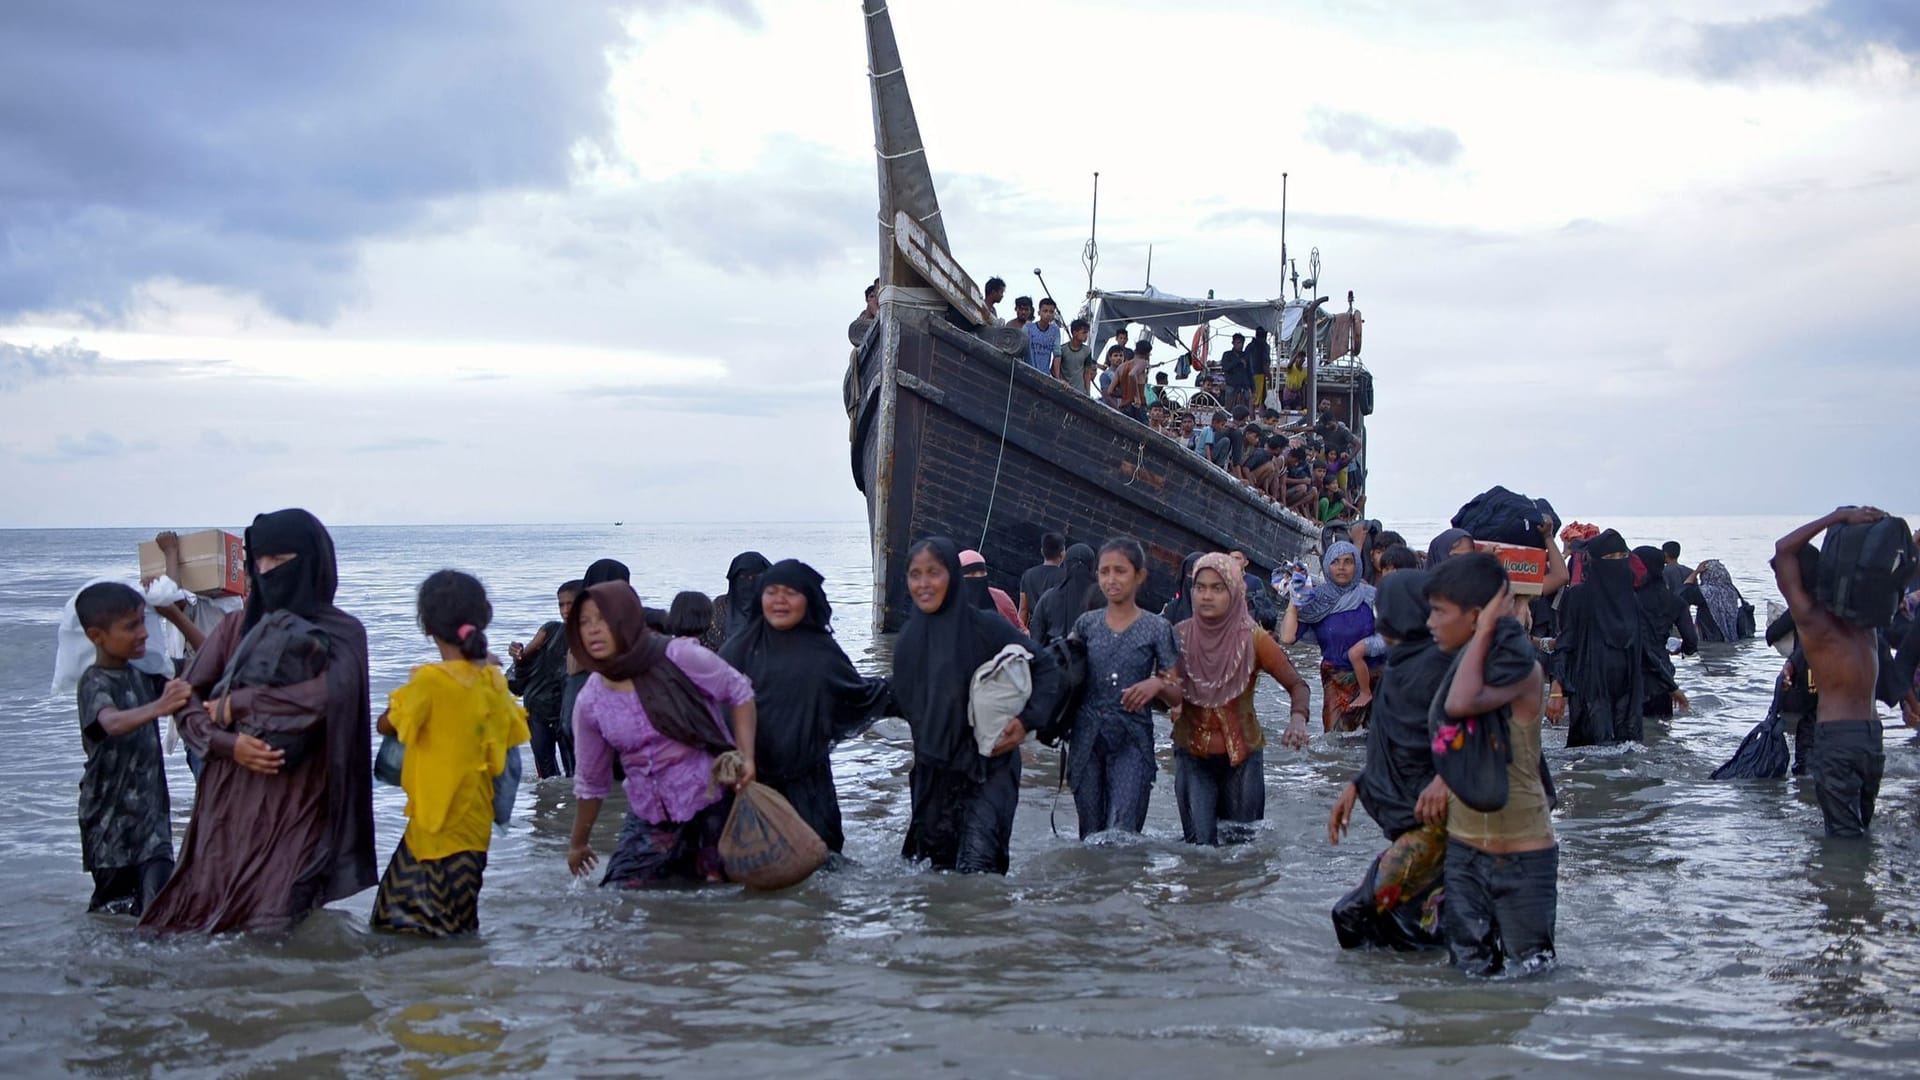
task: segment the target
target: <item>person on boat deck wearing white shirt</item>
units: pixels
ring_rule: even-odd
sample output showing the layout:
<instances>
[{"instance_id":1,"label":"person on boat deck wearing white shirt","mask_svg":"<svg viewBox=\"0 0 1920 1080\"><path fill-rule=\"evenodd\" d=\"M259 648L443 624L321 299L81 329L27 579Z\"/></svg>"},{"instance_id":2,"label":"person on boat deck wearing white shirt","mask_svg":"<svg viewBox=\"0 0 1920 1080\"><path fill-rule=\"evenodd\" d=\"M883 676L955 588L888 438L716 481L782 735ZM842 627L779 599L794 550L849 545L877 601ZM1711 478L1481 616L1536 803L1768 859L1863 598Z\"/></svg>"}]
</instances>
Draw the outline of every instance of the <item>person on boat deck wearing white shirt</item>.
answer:
<instances>
[{"instance_id":1,"label":"person on boat deck wearing white shirt","mask_svg":"<svg viewBox=\"0 0 1920 1080\"><path fill-rule=\"evenodd\" d=\"M991 277L985 284L983 291L990 326L999 327L1007 324L998 314L996 308L998 303L1005 297L1006 283L1000 277Z\"/></svg>"},{"instance_id":2,"label":"person on boat deck wearing white shirt","mask_svg":"<svg viewBox=\"0 0 1920 1080\"><path fill-rule=\"evenodd\" d=\"M1028 340L1028 358L1030 366L1044 374L1052 374L1054 353L1064 339L1063 328L1057 323L1057 306L1051 298L1044 298L1040 301L1038 321L1026 325Z\"/></svg>"}]
</instances>

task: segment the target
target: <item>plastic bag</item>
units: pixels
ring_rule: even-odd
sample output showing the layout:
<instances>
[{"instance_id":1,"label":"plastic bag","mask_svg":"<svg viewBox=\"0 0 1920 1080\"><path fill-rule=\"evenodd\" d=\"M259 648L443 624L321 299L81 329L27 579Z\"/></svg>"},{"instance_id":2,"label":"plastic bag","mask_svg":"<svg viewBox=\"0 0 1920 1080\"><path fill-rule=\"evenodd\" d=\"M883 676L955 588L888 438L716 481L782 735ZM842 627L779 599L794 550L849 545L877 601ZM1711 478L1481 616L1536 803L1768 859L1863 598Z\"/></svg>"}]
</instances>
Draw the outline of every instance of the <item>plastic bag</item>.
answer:
<instances>
[{"instance_id":1,"label":"plastic bag","mask_svg":"<svg viewBox=\"0 0 1920 1080\"><path fill-rule=\"evenodd\" d=\"M394 735L384 735L375 757L373 772L375 779L390 786L399 787L401 783L401 772L404 756L404 746Z\"/></svg>"},{"instance_id":2,"label":"plastic bag","mask_svg":"<svg viewBox=\"0 0 1920 1080\"><path fill-rule=\"evenodd\" d=\"M516 745L506 751L503 771L493 778L493 818L496 825L507 826L524 774L524 769L519 749ZM394 735L383 735L374 760L373 775L377 781L395 787L401 786L405 747Z\"/></svg>"},{"instance_id":3,"label":"plastic bag","mask_svg":"<svg viewBox=\"0 0 1920 1080\"><path fill-rule=\"evenodd\" d=\"M1788 774L1789 752L1781 718L1775 712L1771 714L1748 733L1732 758L1711 774L1711 780L1741 779L1780 779ZM1813 723L1813 717L1804 717L1800 723Z\"/></svg>"},{"instance_id":4,"label":"plastic bag","mask_svg":"<svg viewBox=\"0 0 1920 1080\"><path fill-rule=\"evenodd\" d=\"M95 584L118 582L144 594L137 581L103 576L89 581L67 599L57 631L55 664L50 693L57 697L68 697L76 693L80 677L96 658L95 648L79 624L74 604L80 591ZM129 663L136 670L165 678L174 677L174 667L161 646L167 625L154 611L150 601L145 616L150 645L145 655ZM163 583L177 593L177 587L164 577L154 582L156 595L166 596L165 591L158 589Z\"/></svg>"},{"instance_id":5,"label":"plastic bag","mask_svg":"<svg viewBox=\"0 0 1920 1080\"><path fill-rule=\"evenodd\" d=\"M765 785L754 782L737 794L717 845L727 879L757 890L777 890L800 883L826 862L828 847L780 793ZM714 782L732 788L744 770L745 760L738 751L730 751L717 757L712 772Z\"/></svg>"},{"instance_id":6,"label":"plastic bag","mask_svg":"<svg viewBox=\"0 0 1920 1080\"><path fill-rule=\"evenodd\" d=\"M990 756L1001 735L1011 720L1019 716L1030 696L1032 684L1029 662L1033 655L1021 645L1009 644L977 668L970 678L968 712L977 750L983 756Z\"/></svg>"}]
</instances>

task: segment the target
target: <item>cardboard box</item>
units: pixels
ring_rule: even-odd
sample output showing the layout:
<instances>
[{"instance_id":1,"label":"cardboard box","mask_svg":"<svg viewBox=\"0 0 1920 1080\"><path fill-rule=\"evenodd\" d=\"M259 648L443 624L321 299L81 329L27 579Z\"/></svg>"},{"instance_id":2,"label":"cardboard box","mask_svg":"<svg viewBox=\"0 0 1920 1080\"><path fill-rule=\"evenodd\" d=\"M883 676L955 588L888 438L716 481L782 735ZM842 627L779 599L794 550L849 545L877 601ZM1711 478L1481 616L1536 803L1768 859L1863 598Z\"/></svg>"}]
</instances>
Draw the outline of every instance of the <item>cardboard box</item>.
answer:
<instances>
[{"instance_id":1,"label":"cardboard box","mask_svg":"<svg viewBox=\"0 0 1920 1080\"><path fill-rule=\"evenodd\" d=\"M1547 566L1545 549L1504 545L1485 541L1475 541L1476 548L1492 554L1500 560L1510 579L1512 592L1517 595L1540 595L1543 591Z\"/></svg>"},{"instance_id":2,"label":"cardboard box","mask_svg":"<svg viewBox=\"0 0 1920 1080\"><path fill-rule=\"evenodd\" d=\"M219 530L207 530L179 536L179 577L176 583L188 591L207 596L244 595L247 587L246 557L243 540L238 536ZM139 545L140 574L143 580L155 578L165 573L165 560L156 543L147 540Z\"/></svg>"}]
</instances>

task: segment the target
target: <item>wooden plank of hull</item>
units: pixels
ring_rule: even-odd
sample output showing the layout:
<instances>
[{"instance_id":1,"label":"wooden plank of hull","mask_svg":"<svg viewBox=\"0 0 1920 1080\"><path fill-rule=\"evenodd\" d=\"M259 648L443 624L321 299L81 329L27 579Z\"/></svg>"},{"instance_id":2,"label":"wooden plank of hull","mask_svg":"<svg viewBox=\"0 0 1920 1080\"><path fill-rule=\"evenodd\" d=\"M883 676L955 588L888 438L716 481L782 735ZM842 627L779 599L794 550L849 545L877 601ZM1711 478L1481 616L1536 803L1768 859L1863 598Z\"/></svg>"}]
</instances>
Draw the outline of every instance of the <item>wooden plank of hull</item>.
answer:
<instances>
[{"instance_id":1,"label":"wooden plank of hull","mask_svg":"<svg viewBox=\"0 0 1920 1080\"><path fill-rule=\"evenodd\" d=\"M1310 549L1319 540L1317 527L1254 494L1183 448L963 333L936 320L926 329L895 323L894 372L872 371L891 404L893 434L890 453L880 437L869 438L863 463L876 542L876 622L895 630L906 615L905 554L913 539L940 534L981 549L995 569L995 584L1014 593L1018 572L1037 560L1041 533L1060 529L1075 543L1132 534L1148 548L1151 574L1145 601L1156 605L1172 594L1180 562L1190 550L1243 549L1262 574ZM882 493L873 467L890 456L892 481ZM884 351L876 349L868 364L885 366Z\"/></svg>"}]
</instances>

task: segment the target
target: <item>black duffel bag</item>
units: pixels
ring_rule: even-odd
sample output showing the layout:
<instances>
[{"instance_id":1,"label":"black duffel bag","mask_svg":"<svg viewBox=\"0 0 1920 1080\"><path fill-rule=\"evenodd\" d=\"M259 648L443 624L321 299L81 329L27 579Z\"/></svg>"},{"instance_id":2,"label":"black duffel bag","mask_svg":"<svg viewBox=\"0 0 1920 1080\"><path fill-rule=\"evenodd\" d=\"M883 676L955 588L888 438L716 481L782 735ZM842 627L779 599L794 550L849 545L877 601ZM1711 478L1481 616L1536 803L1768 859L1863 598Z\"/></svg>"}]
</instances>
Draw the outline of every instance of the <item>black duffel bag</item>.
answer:
<instances>
[{"instance_id":1,"label":"black duffel bag","mask_svg":"<svg viewBox=\"0 0 1920 1080\"><path fill-rule=\"evenodd\" d=\"M1516 546L1539 548L1544 546L1542 527L1551 523L1557 527L1559 517L1546 499L1534 499L1496 486L1468 501L1450 521L1453 527L1467 530L1477 540Z\"/></svg>"}]
</instances>

